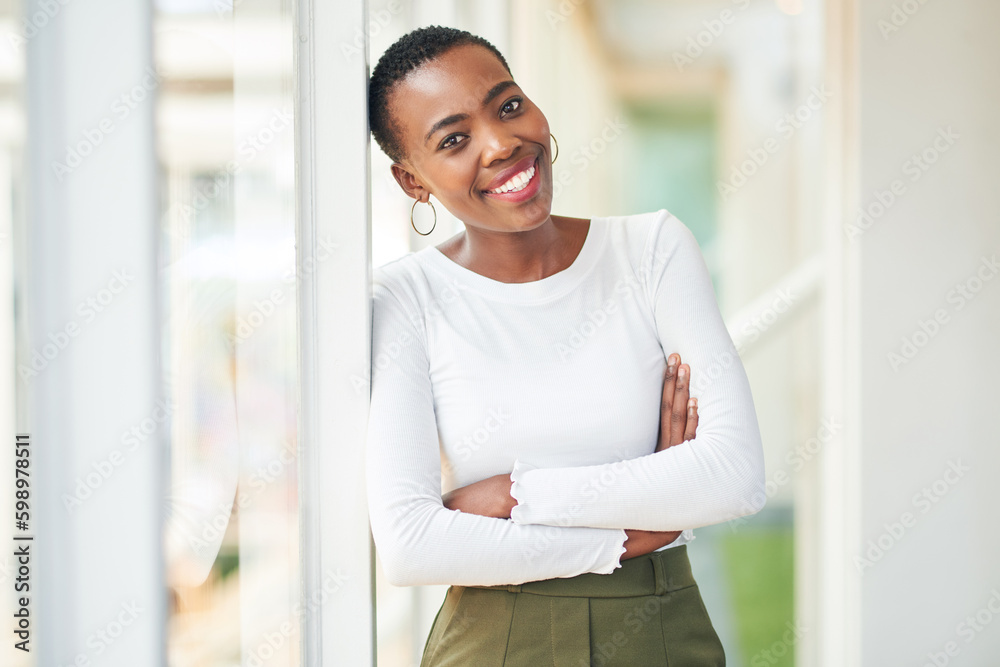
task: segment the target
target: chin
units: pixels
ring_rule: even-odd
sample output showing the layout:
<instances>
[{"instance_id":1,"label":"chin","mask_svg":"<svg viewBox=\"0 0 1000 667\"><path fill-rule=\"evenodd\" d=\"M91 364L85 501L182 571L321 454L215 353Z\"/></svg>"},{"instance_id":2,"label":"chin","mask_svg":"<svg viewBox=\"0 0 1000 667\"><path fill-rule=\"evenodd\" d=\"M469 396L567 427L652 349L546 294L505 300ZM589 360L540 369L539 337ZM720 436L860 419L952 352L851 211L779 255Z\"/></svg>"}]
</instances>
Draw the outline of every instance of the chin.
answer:
<instances>
[{"instance_id":1,"label":"chin","mask_svg":"<svg viewBox=\"0 0 1000 667\"><path fill-rule=\"evenodd\" d=\"M552 204L552 198L550 193L543 191L536 198L531 201L527 202L517 210L518 214L525 219L533 222L534 224L539 225L545 222L551 214Z\"/></svg>"}]
</instances>

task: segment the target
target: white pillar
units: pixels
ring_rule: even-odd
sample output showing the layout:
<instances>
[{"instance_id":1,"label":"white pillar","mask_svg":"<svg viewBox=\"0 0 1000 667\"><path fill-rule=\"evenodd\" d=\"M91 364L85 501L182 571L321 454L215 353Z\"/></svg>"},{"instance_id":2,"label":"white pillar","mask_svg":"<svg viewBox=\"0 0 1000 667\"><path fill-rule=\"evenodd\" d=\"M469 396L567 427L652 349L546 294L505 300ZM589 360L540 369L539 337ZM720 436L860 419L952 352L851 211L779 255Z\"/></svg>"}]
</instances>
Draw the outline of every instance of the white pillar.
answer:
<instances>
[{"instance_id":1,"label":"white pillar","mask_svg":"<svg viewBox=\"0 0 1000 667\"><path fill-rule=\"evenodd\" d=\"M797 538L798 547L808 543L813 547L798 553L805 558L815 555L815 560L805 563L818 577L797 593L796 602L810 607L798 610L797 619L802 627L817 629L803 634L796 658L806 666L834 667L860 664L861 636L861 578L852 561L860 545L861 489L857 481L861 452L859 387L861 358L858 248L846 240L841 227L858 202L859 141L857 112L858 86L857 0L833 0L827 4L826 17L827 50L825 82L831 92L824 123L826 160L823 233L826 267L823 295L821 358L820 417L842 425L819 452L817 474L819 490L817 507L809 507L816 522Z\"/></svg>"},{"instance_id":2,"label":"white pillar","mask_svg":"<svg viewBox=\"0 0 1000 667\"><path fill-rule=\"evenodd\" d=\"M169 420L156 405L161 396L154 123L154 106L159 78L152 67L152 6L147 2L104 0L73 4L26 0L23 14L37 29L26 40L27 196L27 300L28 334L18 358L18 389L28 395L32 460L31 483L31 572L32 650L40 665L78 664L80 654L105 666L164 665L166 608L161 540L161 512ZM130 450L123 435L136 428L144 436Z\"/></svg>"},{"instance_id":3,"label":"white pillar","mask_svg":"<svg viewBox=\"0 0 1000 667\"><path fill-rule=\"evenodd\" d=\"M303 599L307 602L302 649L304 665L375 665L376 652L374 591L374 551L370 535L364 480L364 458L369 398L371 306L371 216L369 206L369 134L367 121L368 3L348 0L299 0L296 7L296 170L297 262L304 269L309 260L314 270L300 272L298 287L300 366L300 508L302 515ZM322 606L308 606L309 599L323 591L324 582L332 579L338 585ZM324 246L335 248L329 261L315 261Z\"/></svg>"},{"instance_id":4,"label":"white pillar","mask_svg":"<svg viewBox=\"0 0 1000 667\"><path fill-rule=\"evenodd\" d=\"M853 240L860 259L860 323L866 352L858 389L862 446L858 483L864 507L860 525L862 583L862 665L911 664L994 665L1000 655L1000 534L996 531L997 473L1000 468L997 407L1000 403L1000 348L996 345L1000 328L1000 188L1000 139L996 111L1000 103L1000 41L996 37L1000 6L995 0L952 0L942 3L911 0L858 1L859 96L858 207L847 211L853 224L862 208L871 216Z\"/></svg>"}]
</instances>

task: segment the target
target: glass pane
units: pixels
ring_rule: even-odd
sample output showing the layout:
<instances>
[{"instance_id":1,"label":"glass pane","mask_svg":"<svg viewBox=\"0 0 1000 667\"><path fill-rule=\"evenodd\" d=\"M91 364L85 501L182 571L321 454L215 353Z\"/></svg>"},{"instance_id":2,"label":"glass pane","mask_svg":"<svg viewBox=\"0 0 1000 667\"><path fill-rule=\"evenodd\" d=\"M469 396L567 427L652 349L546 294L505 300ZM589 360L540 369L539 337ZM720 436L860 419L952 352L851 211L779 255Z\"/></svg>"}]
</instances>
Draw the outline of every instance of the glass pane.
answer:
<instances>
[{"instance_id":1,"label":"glass pane","mask_svg":"<svg viewBox=\"0 0 1000 667\"><path fill-rule=\"evenodd\" d=\"M278 0L231 2L219 0L161 0L155 7L155 63L164 76L157 112L158 149L161 157L165 375L169 383L171 422L170 486L166 504L166 560L171 597L168 643L169 664L187 667L251 664L292 665L299 664L299 595L296 404L294 181L291 6Z\"/></svg>"}]
</instances>

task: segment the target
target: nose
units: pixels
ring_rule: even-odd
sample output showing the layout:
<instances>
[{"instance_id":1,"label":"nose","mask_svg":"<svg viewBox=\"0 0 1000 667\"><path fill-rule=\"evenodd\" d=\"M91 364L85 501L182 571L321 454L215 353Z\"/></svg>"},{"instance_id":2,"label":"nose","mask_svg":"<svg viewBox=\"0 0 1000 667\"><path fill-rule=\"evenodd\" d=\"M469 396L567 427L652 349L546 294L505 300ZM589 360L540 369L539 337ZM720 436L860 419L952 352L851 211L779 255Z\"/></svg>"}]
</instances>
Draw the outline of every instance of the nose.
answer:
<instances>
[{"instance_id":1,"label":"nose","mask_svg":"<svg viewBox=\"0 0 1000 667\"><path fill-rule=\"evenodd\" d=\"M503 161L511 157L518 150L522 143L508 128L502 126L490 128L485 131L485 145L483 151L483 162L486 167L493 165L496 161Z\"/></svg>"}]
</instances>

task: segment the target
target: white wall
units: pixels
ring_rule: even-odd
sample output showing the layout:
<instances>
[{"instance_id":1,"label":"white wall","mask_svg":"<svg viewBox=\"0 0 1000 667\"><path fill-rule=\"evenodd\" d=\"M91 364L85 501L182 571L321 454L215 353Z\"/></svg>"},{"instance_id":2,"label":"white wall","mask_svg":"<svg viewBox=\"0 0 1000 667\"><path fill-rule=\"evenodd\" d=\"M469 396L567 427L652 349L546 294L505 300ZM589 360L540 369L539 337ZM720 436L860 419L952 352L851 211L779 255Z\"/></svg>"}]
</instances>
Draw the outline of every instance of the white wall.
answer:
<instances>
[{"instance_id":1,"label":"white wall","mask_svg":"<svg viewBox=\"0 0 1000 667\"><path fill-rule=\"evenodd\" d=\"M979 268L1000 253L1000 167L997 163L1000 43L994 29L1000 22L1000 5L993 0L879 0L860 3L860 187L862 205L871 205L876 190L886 190L896 178L906 187L902 195L856 240L861 250L862 402L862 546L881 539L888 550L862 572L862 652L864 665L995 665L1000 647L1000 542L996 514L1000 460L1000 387L995 380L1000 374L1000 269ZM917 320L931 320L938 309L948 318L911 359L893 369L887 356L921 331ZM910 174L909 156L933 147L939 129L950 127L959 137L916 182ZM982 612L981 621L993 620L978 632L962 621L985 608L992 598L993 611ZM966 280L982 290L968 302L953 289ZM939 501L913 500L938 480ZM951 462L959 462L969 470L951 476L955 484L944 481ZM889 32L894 8L906 5L914 14L896 13L899 30ZM884 524L900 523L895 538ZM976 272L992 278L976 286ZM906 512L912 517L911 527L901 525Z\"/></svg>"}]
</instances>

